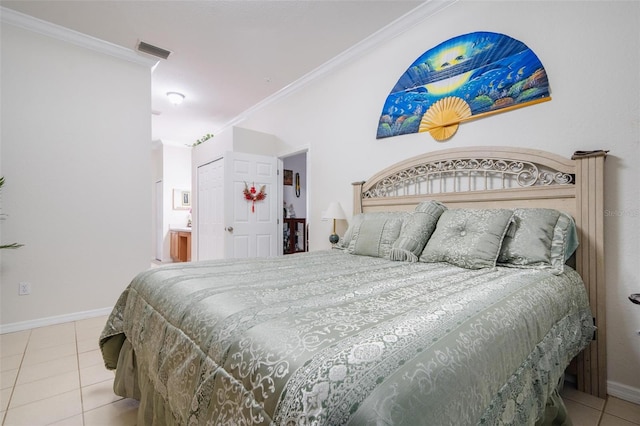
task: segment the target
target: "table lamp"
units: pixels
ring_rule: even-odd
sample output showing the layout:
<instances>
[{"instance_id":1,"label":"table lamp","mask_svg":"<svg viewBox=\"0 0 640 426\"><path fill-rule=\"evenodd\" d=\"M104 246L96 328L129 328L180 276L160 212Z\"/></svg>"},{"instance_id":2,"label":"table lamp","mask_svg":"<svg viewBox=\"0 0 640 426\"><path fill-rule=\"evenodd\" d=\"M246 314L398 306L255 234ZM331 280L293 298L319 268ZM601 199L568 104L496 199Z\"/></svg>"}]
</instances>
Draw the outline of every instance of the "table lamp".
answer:
<instances>
[{"instance_id":1,"label":"table lamp","mask_svg":"<svg viewBox=\"0 0 640 426\"><path fill-rule=\"evenodd\" d=\"M331 244L335 244L339 241L339 237L336 233L336 220L343 220L347 218L339 202L333 200L329 205L324 214L323 219L333 219L333 233L330 235L329 240Z\"/></svg>"}]
</instances>

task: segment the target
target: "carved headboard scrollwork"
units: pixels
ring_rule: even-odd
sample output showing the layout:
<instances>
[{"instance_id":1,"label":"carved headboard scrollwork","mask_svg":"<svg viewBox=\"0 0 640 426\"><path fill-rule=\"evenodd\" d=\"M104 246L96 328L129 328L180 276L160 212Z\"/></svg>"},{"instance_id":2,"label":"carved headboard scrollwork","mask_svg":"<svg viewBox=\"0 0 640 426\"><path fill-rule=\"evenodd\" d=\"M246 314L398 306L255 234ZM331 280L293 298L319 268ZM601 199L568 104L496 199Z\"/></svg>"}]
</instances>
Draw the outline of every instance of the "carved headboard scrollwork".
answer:
<instances>
[{"instance_id":1,"label":"carved headboard scrollwork","mask_svg":"<svg viewBox=\"0 0 640 426\"><path fill-rule=\"evenodd\" d=\"M560 171L546 169L542 166L529 161L509 160L498 158L461 158L452 160L440 160L419 164L397 171L391 175L384 177L362 193L362 198L373 198L400 195L401 191L406 193L408 187L426 184L426 188L438 193L449 192L458 192L474 188L478 185L487 190L491 184L497 184L498 189L504 189L515 186L528 187L536 185L569 184L574 183L574 175ZM446 191L445 185L449 179L451 184L451 191ZM437 188L433 188L432 183L436 183ZM466 183L466 188L460 187ZM414 191L419 192L416 187Z\"/></svg>"}]
</instances>

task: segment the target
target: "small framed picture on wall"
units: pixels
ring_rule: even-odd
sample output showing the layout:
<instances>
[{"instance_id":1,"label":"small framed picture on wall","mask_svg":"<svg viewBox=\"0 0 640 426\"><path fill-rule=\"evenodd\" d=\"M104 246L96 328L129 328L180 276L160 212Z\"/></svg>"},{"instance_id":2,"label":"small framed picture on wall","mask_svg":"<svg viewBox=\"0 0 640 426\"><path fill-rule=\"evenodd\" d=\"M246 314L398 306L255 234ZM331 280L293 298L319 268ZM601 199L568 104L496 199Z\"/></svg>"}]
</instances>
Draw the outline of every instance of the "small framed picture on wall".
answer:
<instances>
[{"instance_id":1,"label":"small framed picture on wall","mask_svg":"<svg viewBox=\"0 0 640 426\"><path fill-rule=\"evenodd\" d=\"M191 206L191 191L187 190L179 189L173 189L173 210L188 210Z\"/></svg>"},{"instance_id":2,"label":"small framed picture on wall","mask_svg":"<svg viewBox=\"0 0 640 426\"><path fill-rule=\"evenodd\" d=\"M284 185L287 185L292 186L293 184L293 171L291 170L285 170L287 169L284 170L283 181Z\"/></svg>"}]
</instances>

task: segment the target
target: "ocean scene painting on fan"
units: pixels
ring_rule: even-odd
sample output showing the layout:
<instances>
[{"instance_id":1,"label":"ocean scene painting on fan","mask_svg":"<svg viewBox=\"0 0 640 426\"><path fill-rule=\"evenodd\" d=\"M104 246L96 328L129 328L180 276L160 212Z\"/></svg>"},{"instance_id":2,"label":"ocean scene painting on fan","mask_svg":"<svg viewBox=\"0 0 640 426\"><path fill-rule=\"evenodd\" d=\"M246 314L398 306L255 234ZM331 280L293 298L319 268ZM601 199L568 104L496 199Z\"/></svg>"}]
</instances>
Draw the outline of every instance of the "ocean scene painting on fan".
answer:
<instances>
[{"instance_id":1,"label":"ocean scene painting on fan","mask_svg":"<svg viewBox=\"0 0 640 426\"><path fill-rule=\"evenodd\" d=\"M438 141L448 140L457 130L458 125L462 122L513 109L551 100L548 78L542 63L533 51L523 43L506 35L492 32L475 32L452 38L425 52L401 76L386 99L378 124L377 139L419 132L428 132Z\"/></svg>"}]
</instances>

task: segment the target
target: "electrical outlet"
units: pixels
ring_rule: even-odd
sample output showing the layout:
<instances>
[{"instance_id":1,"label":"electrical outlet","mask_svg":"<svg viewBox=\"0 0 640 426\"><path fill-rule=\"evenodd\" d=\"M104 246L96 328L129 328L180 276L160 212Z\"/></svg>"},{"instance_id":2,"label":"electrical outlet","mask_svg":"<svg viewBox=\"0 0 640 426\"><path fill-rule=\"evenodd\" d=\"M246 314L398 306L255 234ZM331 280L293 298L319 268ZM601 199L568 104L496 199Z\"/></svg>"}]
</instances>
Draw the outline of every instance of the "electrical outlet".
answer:
<instances>
[{"instance_id":1,"label":"electrical outlet","mask_svg":"<svg viewBox=\"0 0 640 426\"><path fill-rule=\"evenodd\" d=\"M27 282L20 282L19 285L19 295L29 295L31 292L31 283Z\"/></svg>"}]
</instances>

